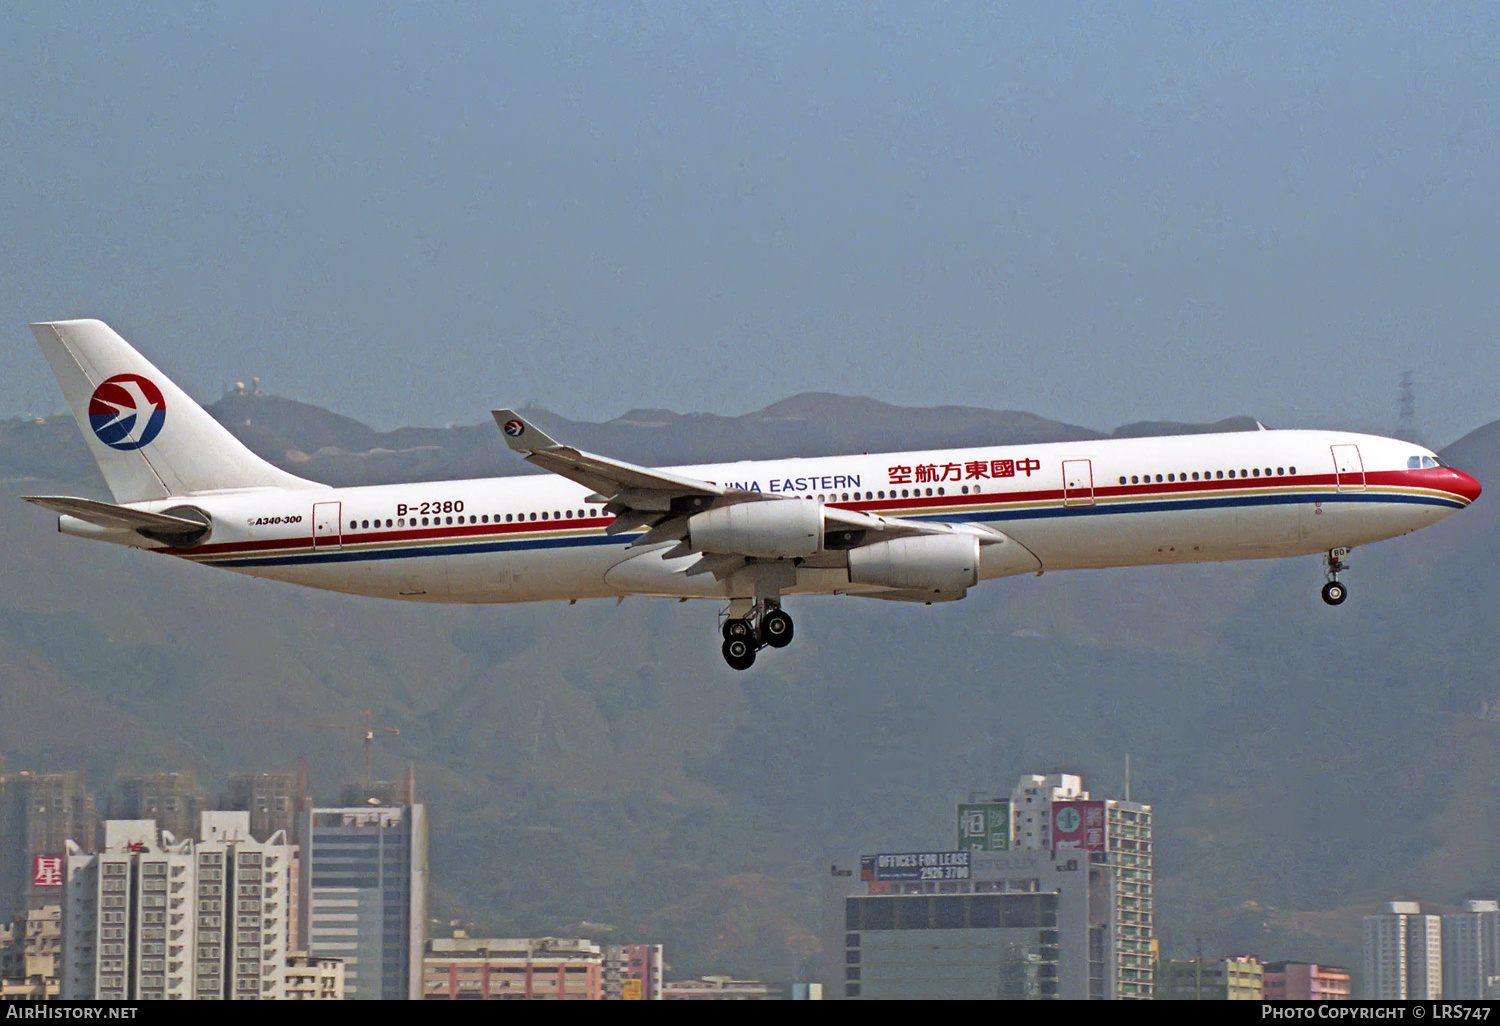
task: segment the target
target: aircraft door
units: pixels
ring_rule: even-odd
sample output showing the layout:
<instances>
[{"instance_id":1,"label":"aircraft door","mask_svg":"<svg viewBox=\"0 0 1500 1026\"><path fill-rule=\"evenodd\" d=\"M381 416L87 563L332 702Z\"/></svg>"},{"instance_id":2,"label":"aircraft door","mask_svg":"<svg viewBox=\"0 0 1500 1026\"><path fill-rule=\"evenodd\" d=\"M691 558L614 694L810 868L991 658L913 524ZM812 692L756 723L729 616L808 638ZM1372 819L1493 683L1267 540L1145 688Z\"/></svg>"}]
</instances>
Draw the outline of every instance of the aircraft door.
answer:
<instances>
[{"instance_id":1,"label":"aircraft door","mask_svg":"<svg viewBox=\"0 0 1500 1026\"><path fill-rule=\"evenodd\" d=\"M1365 474L1358 446L1354 444L1339 444L1331 447L1336 473L1337 491L1347 491L1362 490L1366 487Z\"/></svg>"},{"instance_id":2,"label":"aircraft door","mask_svg":"<svg viewBox=\"0 0 1500 1026\"><path fill-rule=\"evenodd\" d=\"M317 502L313 508L313 523L314 527L313 548L341 548L341 502Z\"/></svg>"},{"instance_id":3,"label":"aircraft door","mask_svg":"<svg viewBox=\"0 0 1500 1026\"><path fill-rule=\"evenodd\" d=\"M1091 461L1087 459L1063 460L1064 506L1077 506L1092 505L1094 501Z\"/></svg>"}]
</instances>

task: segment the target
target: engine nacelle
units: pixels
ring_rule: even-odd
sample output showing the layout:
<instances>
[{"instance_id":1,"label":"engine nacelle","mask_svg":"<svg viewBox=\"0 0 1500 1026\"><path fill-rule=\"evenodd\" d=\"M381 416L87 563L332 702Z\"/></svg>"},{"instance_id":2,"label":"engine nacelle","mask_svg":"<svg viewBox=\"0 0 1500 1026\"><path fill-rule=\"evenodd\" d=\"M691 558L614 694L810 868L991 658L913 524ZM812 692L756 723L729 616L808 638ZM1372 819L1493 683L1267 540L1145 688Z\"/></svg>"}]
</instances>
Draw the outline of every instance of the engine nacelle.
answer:
<instances>
[{"instance_id":1,"label":"engine nacelle","mask_svg":"<svg viewBox=\"0 0 1500 1026\"><path fill-rule=\"evenodd\" d=\"M765 559L795 558L811 556L823 549L824 531L822 504L814 500L797 499L737 503L696 514L689 519L689 539L694 547L708 553L734 553Z\"/></svg>"},{"instance_id":2,"label":"engine nacelle","mask_svg":"<svg viewBox=\"0 0 1500 1026\"><path fill-rule=\"evenodd\" d=\"M980 544L977 536L966 534L945 534L909 537L880 542L850 550L848 554L849 576L851 583L877 585L899 589L959 596L968 588L977 584L980 564Z\"/></svg>"}]
</instances>

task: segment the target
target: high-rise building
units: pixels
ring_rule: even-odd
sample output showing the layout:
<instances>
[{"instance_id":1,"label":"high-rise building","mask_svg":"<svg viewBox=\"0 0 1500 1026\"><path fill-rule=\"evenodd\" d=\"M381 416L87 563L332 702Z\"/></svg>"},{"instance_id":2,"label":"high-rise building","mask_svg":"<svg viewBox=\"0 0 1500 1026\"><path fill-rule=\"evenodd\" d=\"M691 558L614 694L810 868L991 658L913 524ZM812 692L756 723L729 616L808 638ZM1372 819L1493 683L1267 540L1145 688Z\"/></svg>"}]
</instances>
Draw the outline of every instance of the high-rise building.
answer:
<instances>
[{"instance_id":1,"label":"high-rise building","mask_svg":"<svg viewBox=\"0 0 1500 1026\"><path fill-rule=\"evenodd\" d=\"M1198 958L1187 960L1170 960L1163 962L1155 979L1155 999L1160 1000L1244 1000L1261 1001L1265 998L1263 967L1256 958L1245 956L1218 959Z\"/></svg>"},{"instance_id":2,"label":"high-rise building","mask_svg":"<svg viewBox=\"0 0 1500 1026\"><path fill-rule=\"evenodd\" d=\"M1363 967L1365 998L1373 1000L1415 1000L1434 999L1442 996L1443 960L1440 916L1421 914L1419 902L1394 901L1387 904L1387 912L1363 917Z\"/></svg>"},{"instance_id":3,"label":"high-rise building","mask_svg":"<svg viewBox=\"0 0 1500 1026\"><path fill-rule=\"evenodd\" d=\"M1264 994L1265 1000L1350 1000L1352 996L1352 972L1345 968L1309 963L1282 961L1263 965Z\"/></svg>"},{"instance_id":4,"label":"high-rise building","mask_svg":"<svg viewBox=\"0 0 1500 1026\"><path fill-rule=\"evenodd\" d=\"M255 838L264 840L281 830L294 843L298 842L297 831L300 826L298 805L300 788L297 774L289 772L261 772L238 774L229 778L228 788L221 804L225 810L246 811L250 817L250 833Z\"/></svg>"},{"instance_id":5,"label":"high-rise building","mask_svg":"<svg viewBox=\"0 0 1500 1026\"><path fill-rule=\"evenodd\" d=\"M23 771L0 775L0 921L8 921L28 910L60 904L63 885L63 865L69 840L92 852L97 847L98 821L93 797L87 790L82 772L34 773Z\"/></svg>"},{"instance_id":6,"label":"high-rise building","mask_svg":"<svg viewBox=\"0 0 1500 1026\"><path fill-rule=\"evenodd\" d=\"M65 998L113 1000L190 999L265 999L284 998L288 943L287 900L292 878L291 848L279 832L263 843L251 837L247 812L210 812L202 814L200 839L179 839L150 820L107 821L103 853L69 852L66 869L62 993Z\"/></svg>"},{"instance_id":7,"label":"high-rise building","mask_svg":"<svg viewBox=\"0 0 1500 1026\"><path fill-rule=\"evenodd\" d=\"M302 946L314 957L336 957L345 960L345 995L351 999L417 999L421 998L428 870L425 807L417 803L393 807L364 805L340 808L313 808L306 811L302 830L301 875Z\"/></svg>"},{"instance_id":8,"label":"high-rise building","mask_svg":"<svg viewBox=\"0 0 1500 1026\"><path fill-rule=\"evenodd\" d=\"M603 997L607 1000L662 1000L664 961L664 950L661 944L626 944L604 946L603 977Z\"/></svg>"},{"instance_id":9,"label":"high-rise building","mask_svg":"<svg viewBox=\"0 0 1500 1026\"><path fill-rule=\"evenodd\" d=\"M834 863L824 895L824 954L819 975L826 999L964 996L975 998L1150 998L1154 987L1154 915L1151 806L1128 801L1092 799L1077 775L1023 776L1010 796L1010 829L989 821L999 801L961 805L958 836L961 842L982 828L962 819L984 805L983 843L961 851L869 855Z\"/></svg>"},{"instance_id":10,"label":"high-rise building","mask_svg":"<svg viewBox=\"0 0 1500 1026\"><path fill-rule=\"evenodd\" d=\"M1011 796L1014 847L1024 850L1079 851L1087 854L1091 877L1108 890L1109 916L1090 926L1091 997L1148 999L1153 996L1154 946L1153 819L1150 805L1116 799L1092 799L1077 774L1022 775Z\"/></svg>"},{"instance_id":11,"label":"high-rise building","mask_svg":"<svg viewBox=\"0 0 1500 1026\"><path fill-rule=\"evenodd\" d=\"M191 838L198 828L199 816L208 806L207 798L192 772L168 772L123 776L115 784L115 800L111 802L108 818L118 820L152 820L162 829L176 837Z\"/></svg>"},{"instance_id":12,"label":"high-rise building","mask_svg":"<svg viewBox=\"0 0 1500 1026\"><path fill-rule=\"evenodd\" d=\"M1441 915L1443 998L1448 999L1489 1000L1500 996L1500 903L1493 900L1468 900L1462 912Z\"/></svg>"}]
</instances>

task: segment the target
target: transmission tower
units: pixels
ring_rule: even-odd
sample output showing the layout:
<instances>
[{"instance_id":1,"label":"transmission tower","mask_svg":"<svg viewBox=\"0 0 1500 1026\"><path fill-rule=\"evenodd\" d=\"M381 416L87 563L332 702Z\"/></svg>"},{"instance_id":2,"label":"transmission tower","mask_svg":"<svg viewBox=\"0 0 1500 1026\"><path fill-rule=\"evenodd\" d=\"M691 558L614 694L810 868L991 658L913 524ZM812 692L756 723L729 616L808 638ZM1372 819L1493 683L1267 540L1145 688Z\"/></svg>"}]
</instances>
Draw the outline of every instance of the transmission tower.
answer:
<instances>
[{"instance_id":1,"label":"transmission tower","mask_svg":"<svg viewBox=\"0 0 1500 1026\"><path fill-rule=\"evenodd\" d=\"M1420 444L1420 438L1415 419L1415 405L1414 372L1405 370L1401 375L1398 388L1399 410L1397 423L1394 433L1395 437L1406 441Z\"/></svg>"}]
</instances>

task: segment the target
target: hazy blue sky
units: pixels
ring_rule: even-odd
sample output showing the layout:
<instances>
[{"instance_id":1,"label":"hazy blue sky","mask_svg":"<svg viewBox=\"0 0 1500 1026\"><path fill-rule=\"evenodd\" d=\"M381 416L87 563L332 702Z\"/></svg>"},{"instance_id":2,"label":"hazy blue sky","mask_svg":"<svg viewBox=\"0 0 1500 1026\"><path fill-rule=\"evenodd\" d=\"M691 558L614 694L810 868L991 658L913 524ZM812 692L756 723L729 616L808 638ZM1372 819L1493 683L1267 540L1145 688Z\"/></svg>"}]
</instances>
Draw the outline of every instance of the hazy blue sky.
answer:
<instances>
[{"instance_id":1,"label":"hazy blue sky","mask_svg":"<svg viewBox=\"0 0 1500 1026\"><path fill-rule=\"evenodd\" d=\"M260 375L271 392L320 403L378 425L482 421L491 405L534 400L569 416L604 420L636 406L737 414L807 389L866 395L894 402L1019 408L1101 428L1140 418L1212 419L1244 411L1274 424L1392 428L1398 372L1417 370L1422 424L1438 443L1500 416L1500 293L1496 280L1500 9L1492 5L611 4L6 5L0 23L0 413L61 405L24 324L43 317L102 316L189 390L213 399L222 381Z\"/></svg>"}]
</instances>

